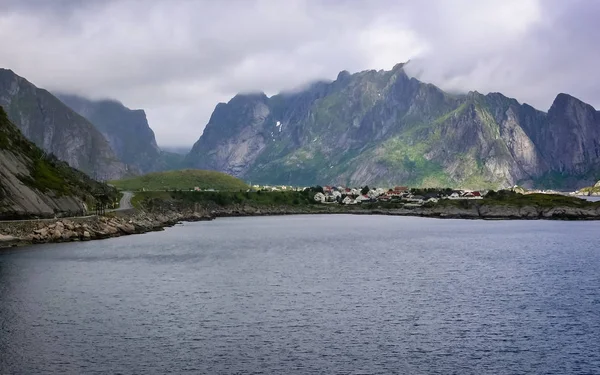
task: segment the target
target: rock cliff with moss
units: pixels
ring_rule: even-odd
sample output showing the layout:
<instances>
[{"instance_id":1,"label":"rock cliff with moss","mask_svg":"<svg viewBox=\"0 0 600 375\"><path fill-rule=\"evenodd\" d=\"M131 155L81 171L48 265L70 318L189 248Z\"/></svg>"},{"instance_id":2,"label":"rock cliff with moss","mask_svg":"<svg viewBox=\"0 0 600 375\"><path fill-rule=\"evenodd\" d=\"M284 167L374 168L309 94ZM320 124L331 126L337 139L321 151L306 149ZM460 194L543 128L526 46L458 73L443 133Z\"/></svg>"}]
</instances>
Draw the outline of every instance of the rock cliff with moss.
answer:
<instances>
[{"instance_id":1,"label":"rock cliff with moss","mask_svg":"<svg viewBox=\"0 0 600 375\"><path fill-rule=\"evenodd\" d=\"M0 106L0 220L11 219L40 218L60 216L84 215L94 202L94 195L102 193L108 195L111 199L116 199L116 191L103 184L93 180L83 173L70 167L65 163L46 153L24 137L16 126L10 122L4 109Z\"/></svg>"},{"instance_id":2,"label":"rock cliff with moss","mask_svg":"<svg viewBox=\"0 0 600 375\"><path fill-rule=\"evenodd\" d=\"M24 136L46 152L53 154L70 165L98 179L105 180L119 178L133 173L125 164L121 162L103 135L87 120L72 110L46 90L38 88L10 70L0 68L0 106L4 107L9 119L20 129Z\"/></svg>"},{"instance_id":3,"label":"rock cliff with moss","mask_svg":"<svg viewBox=\"0 0 600 375\"><path fill-rule=\"evenodd\" d=\"M549 112L543 112L498 93L483 95L479 93L452 94L408 76L404 70L404 64L398 64L390 71L366 71L354 74L342 71L334 82L318 82L299 92L283 93L269 97L261 93L236 96L228 102L217 105L202 135L186 158L187 164L194 167L222 171L254 182L307 185L322 183L357 185L371 184L424 186L450 186L467 188L504 187L516 184L560 188L572 187L597 181L600 163L600 116L594 108L565 94L558 95Z\"/></svg>"}]
</instances>

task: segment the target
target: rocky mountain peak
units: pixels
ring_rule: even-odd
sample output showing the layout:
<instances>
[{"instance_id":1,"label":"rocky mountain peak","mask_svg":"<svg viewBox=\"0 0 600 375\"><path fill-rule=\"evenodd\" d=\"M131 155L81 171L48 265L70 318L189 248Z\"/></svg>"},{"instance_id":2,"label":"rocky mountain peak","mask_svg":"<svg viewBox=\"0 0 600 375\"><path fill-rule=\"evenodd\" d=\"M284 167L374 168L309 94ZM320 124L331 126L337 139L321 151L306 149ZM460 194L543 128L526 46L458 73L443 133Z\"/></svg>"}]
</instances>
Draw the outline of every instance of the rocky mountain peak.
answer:
<instances>
[{"instance_id":1,"label":"rocky mountain peak","mask_svg":"<svg viewBox=\"0 0 600 375\"><path fill-rule=\"evenodd\" d=\"M342 81L351 77L351 73L346 70L343 70L339 72L336 79L338 81Z\"/></svg>"},{"instance_id":2,"label":"rocky mountain peak","mask_svg":"<svg viewBox=\"0 0 600 375\"><path fill-rule=\"evenodd\" d=\"M267 100L246 101L244 105L218 105L202 136L186 158L194 167L219 170L258 182L308 185L316 183L359 184L406 184L416 186L498 187L522 183L529 186L543 183L547 187L571 185L600 165L600 140L593 107L566 95L559 95L552 111L558 115L547 114L499 93L482 94L476 91L464 95L447 93L435 86L407 76L402 62L389 71L368 70L352 74L342 70L334 81L287 95L277 95Z\"/></svg>"},{"instance_id":3,"label":"rocky mountain peak","mask_svg":"<svg viewBox=\"0 0 600 375\"><path fill-rule=\"evenodd\" d=\"M570 117L593 116L596 111L592 106L568 94L561 93L558 94L548 112L550 116L566 117Z\"/></svg>"}]
</instances>

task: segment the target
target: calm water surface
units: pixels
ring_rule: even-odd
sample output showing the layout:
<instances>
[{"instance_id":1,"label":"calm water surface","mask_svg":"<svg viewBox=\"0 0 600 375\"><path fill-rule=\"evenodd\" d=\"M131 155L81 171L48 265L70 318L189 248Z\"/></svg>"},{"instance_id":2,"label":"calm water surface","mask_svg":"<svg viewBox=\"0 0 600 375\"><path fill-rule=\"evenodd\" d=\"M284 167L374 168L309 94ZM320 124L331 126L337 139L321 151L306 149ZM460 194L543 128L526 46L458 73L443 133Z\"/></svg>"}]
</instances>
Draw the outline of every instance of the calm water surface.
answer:
<instances>
[{"instance_id":1,"label":"calm water surface","mask_svg":"<svg viewBox=\"0 0 600 375\"><path fill-rule=\"evenodd\" d=\"M249 373L288 374L600 374L600 222L505 221L471 221L343 215L221 219L211 222L189 223L161 232L93 242L36 246L0 254L0 374L83 373L165 374L171 373L245 374Z\"/></svg>"}]
</instances>

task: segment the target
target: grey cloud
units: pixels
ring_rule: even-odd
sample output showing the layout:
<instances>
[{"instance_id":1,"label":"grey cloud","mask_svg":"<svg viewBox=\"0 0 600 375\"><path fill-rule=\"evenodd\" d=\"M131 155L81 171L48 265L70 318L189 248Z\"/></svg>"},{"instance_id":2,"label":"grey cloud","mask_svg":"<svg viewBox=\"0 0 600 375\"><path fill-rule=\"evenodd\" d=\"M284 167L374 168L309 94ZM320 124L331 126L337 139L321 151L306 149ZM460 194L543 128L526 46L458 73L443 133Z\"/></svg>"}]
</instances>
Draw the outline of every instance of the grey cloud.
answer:
<instances>
[{"instance_id":1,"label":"grey cloud","mask_svg":"<svg viewBox=\"0 0 600 375\"><path fill-rule=\"evenodd\" d=\"M396 63L411 58L410 71L422 79L450 90L500 91L546 110L558 91L567 91L595 105L600 104L600 95L595 84L595 68L600 60L596 49L598 9L597 2L581 0L571 2L526 0L479 1L455 0L404 1L228 0L219 1L153 0L138 1L132 0L0 0L0 66L10 68L39 86L52 90L82 94L93 98L114 97L128 106L145 108L159 143L165 145L188 145L197 139L217 102L226 101L238 92L264 91L270 94L300 86L316 79L334 79L340 70L389 69Z\"/></svg>"}]
</instances>

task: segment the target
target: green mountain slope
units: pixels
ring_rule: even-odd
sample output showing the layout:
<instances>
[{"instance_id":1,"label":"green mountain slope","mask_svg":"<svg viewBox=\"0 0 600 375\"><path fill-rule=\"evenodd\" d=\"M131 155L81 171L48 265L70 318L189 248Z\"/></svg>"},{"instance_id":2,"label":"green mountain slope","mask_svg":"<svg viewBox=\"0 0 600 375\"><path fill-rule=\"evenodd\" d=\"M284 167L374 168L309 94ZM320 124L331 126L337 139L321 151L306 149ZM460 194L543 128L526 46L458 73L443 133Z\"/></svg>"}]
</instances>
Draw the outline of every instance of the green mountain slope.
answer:
<instances>
[{"instance_id":1,"label":"green mountain slope","mask_svg":"<svg viewBox=\"0 0 600 375\"><path fill-rule=\"evenodd\" d=\"M4 109L0 106L0 219L18 219L22 218L79 215L83 214L94 201L94 194L106 192L112 199L116 198L116 191L103 184L93 180L83 173L70 167L65 163L47 154L23 136L17 127L10 122Z\"/></svg>"},{"instance_id":2,"label":"green mountain slope","mask_svg":"<svg viewBox=\"0 0 600 375\"><path fill-rule=\"evenodd\" d=\"M242 180L223 173L211 171L186 169L174 171L149 173L145 175L111 182L111 184L123 190L145 190L149 191L162 190L188 190L196 188L205 189L213 189L221 191L236 191L249 189L248 187Z\"/></svg>"}]
</instances>

